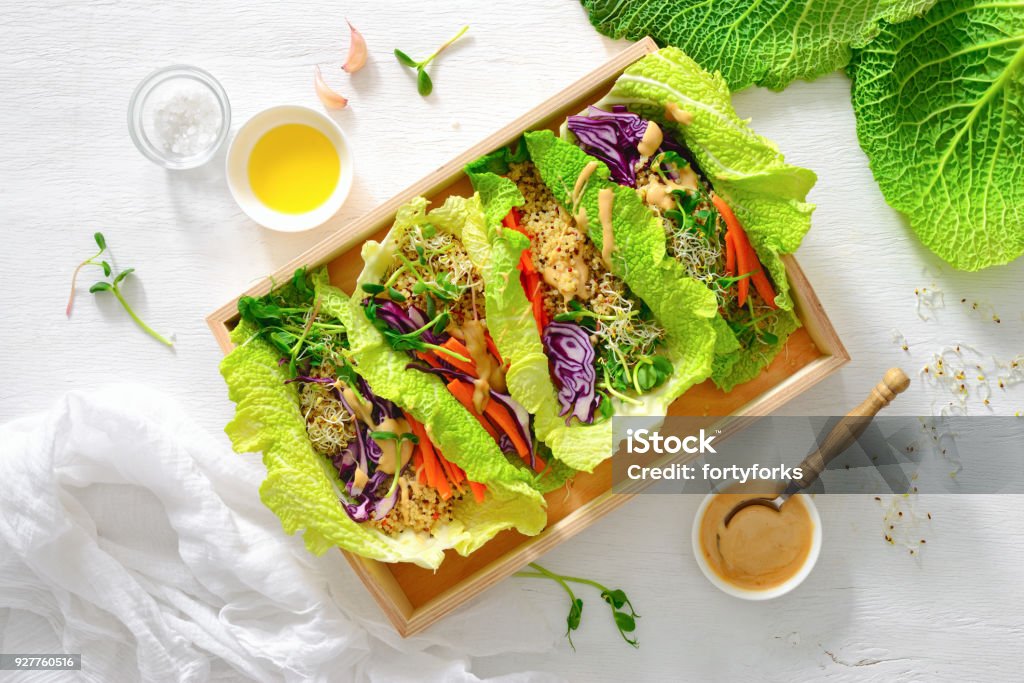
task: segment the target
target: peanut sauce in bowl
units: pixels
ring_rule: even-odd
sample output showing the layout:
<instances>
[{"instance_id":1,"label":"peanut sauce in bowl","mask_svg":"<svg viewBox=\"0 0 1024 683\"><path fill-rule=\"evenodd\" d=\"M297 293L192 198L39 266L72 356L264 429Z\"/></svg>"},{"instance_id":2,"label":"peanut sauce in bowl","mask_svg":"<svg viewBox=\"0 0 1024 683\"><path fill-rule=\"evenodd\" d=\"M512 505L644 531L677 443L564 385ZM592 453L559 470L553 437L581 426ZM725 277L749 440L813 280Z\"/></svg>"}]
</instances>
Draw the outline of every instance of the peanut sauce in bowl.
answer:
<instances>
[{"instance_id":1,"label":"peanut sauce in bowl","mask_svg":"<svg viewBox=\"0 0 1024 683\"><path fill-rule=\"evenodd\" d=\"M794 589L811 571L820 551L821 539L820 519L812 500L804 494L794 495L778 512L760 505L750 506L737 513L728 526L724 524L725 517L739 502L754 497L764 497L765 491L712 494L705 498L698 510L693 529L693 546L698 565L709 580L724 592L744 599L761 600L777 597Z\"/></svg>"}]
</instances>

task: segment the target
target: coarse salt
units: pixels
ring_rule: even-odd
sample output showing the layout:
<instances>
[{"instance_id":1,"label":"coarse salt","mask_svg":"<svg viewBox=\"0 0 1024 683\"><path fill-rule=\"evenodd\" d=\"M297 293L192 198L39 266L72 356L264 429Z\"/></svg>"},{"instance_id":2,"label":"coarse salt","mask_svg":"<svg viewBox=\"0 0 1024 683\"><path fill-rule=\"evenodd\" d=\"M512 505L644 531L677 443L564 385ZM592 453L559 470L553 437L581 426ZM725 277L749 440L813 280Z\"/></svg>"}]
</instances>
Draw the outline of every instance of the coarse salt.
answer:
<instances>
[{"instance_id":1,"label":"coarse salt","mask_svg":"<svg viewBox=\"0 0 1024 683\"><path fill-rule=\"evenodd\" d=\"M149 131L152 143L167 154L185 158L206 152L216 143L222 124L222 112L215 95L206 87L197 83L177 83L166 87L167 92L159 92L149 112Z\"/></svg>"}]
</instances>

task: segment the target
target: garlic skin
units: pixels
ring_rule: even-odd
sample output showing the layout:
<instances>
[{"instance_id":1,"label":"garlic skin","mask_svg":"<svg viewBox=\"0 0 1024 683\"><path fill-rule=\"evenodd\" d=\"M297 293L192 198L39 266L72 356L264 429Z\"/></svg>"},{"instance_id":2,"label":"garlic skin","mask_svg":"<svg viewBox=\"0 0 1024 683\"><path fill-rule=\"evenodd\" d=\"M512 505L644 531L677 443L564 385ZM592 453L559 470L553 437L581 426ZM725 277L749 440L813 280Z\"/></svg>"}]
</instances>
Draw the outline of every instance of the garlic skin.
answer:
<instances>
[{"instance_id":1,"label":"garlic skin","mask_svg":"<svg viewBox=\"0 0 1024 683\"><path fill-rule=\"evenodd\" d=\"M322 104L328 109L334 110L341 109L347 106L348 100L332 89L324 81L320 67L315 65L314 82L315 90Z\"/></svg>"},{"instance_id":2,"label":"garlic skin","mask_svg":"<svg viewBox=\"0 0 1024 683\"><path fill-rule=\"evenodd\" d=\"M350 30L350 44L349 51L346 62L342 67L343 70L351 74L355 73L365 65L367 58L367 47L364 39L357 29L346 19Z\"/></svg>"}]
</instances>

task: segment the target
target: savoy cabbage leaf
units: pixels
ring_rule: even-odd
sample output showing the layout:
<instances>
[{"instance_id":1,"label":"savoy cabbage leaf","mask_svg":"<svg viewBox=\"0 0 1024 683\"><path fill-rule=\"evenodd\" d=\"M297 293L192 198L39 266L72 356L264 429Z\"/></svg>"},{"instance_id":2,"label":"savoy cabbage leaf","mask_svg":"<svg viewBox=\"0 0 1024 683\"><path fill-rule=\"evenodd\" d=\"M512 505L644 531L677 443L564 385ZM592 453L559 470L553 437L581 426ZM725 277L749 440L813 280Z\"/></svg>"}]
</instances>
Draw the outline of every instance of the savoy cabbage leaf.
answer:
<instances>
[{"instance_id":1,"label":"savoy cabbage leaf","mask_svg":"<svg viewBox=\"0 0 1024 683\"><path fill-rule=\"evenodd\" d=\"M889 204L907 216L914 231L928 248L958 269L973 270L1009 262L1024 253L1024 41L1024 2L979 3L964 0L941 2L923 18L884 27L873 42L855 51L848 71L853 80L853 100L860 143L869 158L873 174Z\"/></svg>"},{"instance_id":2,"label":"savoy cabbage leaf","mask_svg":"<svg viewBox=\"0 0 1024 683\"><path fill-rule=\"evenodd\" d=\"M757 2L747 0L582 0L591 22L600 32L615 38L639 39L649 34L660 44L679 47L708 71L719 71L734 92L754 84L780 90L795 79L811 79L843 67L849 62L851 48L866 45L878 31L881 21L899 22L921 14L934 4L935 0L767 0Z\"/></svg>"}]
</instances>

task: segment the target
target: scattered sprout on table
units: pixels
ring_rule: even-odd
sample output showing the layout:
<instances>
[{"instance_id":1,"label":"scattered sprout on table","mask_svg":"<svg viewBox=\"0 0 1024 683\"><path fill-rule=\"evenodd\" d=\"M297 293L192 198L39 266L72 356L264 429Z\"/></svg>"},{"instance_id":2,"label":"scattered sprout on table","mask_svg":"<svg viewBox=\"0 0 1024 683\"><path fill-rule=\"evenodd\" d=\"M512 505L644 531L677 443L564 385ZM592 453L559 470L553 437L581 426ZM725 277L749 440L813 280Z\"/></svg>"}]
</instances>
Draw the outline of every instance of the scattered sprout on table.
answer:
<instances>
[{"instance_id":1,"label":"scattered sprout on table","mask_svg":"<svg viewBox=\"0 0 1024 683\"><path fill-rule=\"evenodd\" d=\"M404 66L415 69L417 78L417 89L420 95L425 97L431 94L433 87L432 81L425 68L446 49L468 31L469 25L463 27L457 34L439 47L435 52L425 59L421 61L417 61L401 50L396 48L394 52L396 59Z\"/></svg>"}]
</instances>

